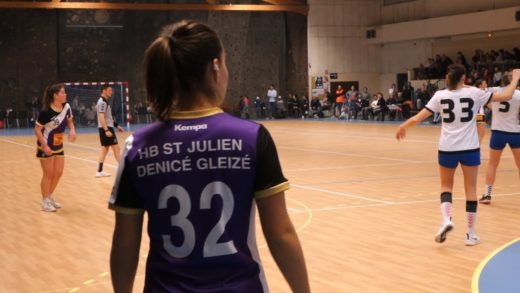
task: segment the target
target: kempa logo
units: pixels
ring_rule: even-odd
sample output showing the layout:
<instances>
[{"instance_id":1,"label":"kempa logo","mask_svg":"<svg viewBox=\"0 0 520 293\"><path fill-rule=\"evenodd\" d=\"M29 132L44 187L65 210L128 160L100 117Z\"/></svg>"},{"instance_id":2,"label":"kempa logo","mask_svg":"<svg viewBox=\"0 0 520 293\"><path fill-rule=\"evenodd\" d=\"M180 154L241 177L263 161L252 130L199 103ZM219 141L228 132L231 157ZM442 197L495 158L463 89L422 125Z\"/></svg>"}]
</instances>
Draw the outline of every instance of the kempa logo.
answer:
<instances>
[{"instance_id":1,"label":"kempa logo","mask_svg":"<svg viewBox=\"0 0 520 293\"><path fill-rule=\"evenodd\" d=\"M207 124L203 124L197 125L186 126L178 124L177 123L174 127L174 131L198 131L203 129L207 129Z\"/></svg>"}]
</instances>

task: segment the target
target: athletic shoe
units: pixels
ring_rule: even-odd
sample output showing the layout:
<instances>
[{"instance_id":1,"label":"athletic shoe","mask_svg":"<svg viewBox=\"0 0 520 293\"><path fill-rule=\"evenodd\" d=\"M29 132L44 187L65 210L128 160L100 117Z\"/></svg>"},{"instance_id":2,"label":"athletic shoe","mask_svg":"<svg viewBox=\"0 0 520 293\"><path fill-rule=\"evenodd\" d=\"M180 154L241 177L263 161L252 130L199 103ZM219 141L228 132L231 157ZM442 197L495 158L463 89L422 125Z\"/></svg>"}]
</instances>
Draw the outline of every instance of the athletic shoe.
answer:
<instances>
[{"instance_id":1,"label":"athletic shoe","mask_svg":"<svg viewBox=\"0 0 520 293\"><path fill-rule=\"evenodd\" d=\"M489 196L483 195L479 201L480 204L490 204L491 202L491 196Z\"/></svg>"},{"instance_id":2,"label":"athletic shoe","mask_svg":"<svg viewBox=\"0 0 520 293\"><path fill-rule=\"evenodd\" d=\"M442 243L446 240L447 233L449 233L454 227L453 223L451 221L447 221L442 223L436 235L435 236L435 242Z\"/></svg>"},{"instance_id":3,"label":"athletic shoe","mask_svg":"<svg viewBox=\"0 0 520 293\"><path fill-rule=\"evenodd\" d=\"M104 177L108 177L112 175L111 174L106 172L102 172L104 171L100 172L96 172L96 178Z\"/></svg>"},{"instance_id":4,"label":"athletic shoe","mask_svg":"<svg viewBox=\"0 0 520 293\"><path fill-rule=\"evenodd\" d=\"M60 203L56 202L52 196L49 196L48 199L52 206L57 209L61 208L63 206Z\"/></svg>"},{"instance_id":5,"label":"athletic shoe","mask_svg":"<svg viewBox=\"0 0 520 293\"><path fill-rule=\"evenodd\" d=\"M56 209L47 198L42 201L42 211L49 212L56 212Z\"/></svg>"},{"instance_id":6,"label":"athletic shoe","mask_svg":"<svg viewBox=\"0 0 520 293\"><path fill-rule=\"evenodd\" d=\"M480 238L476 235L475 234L473 235L466 234L465 243L466 246L472 246L476 245L480 243Z\"/></svg>"}]
</instances>

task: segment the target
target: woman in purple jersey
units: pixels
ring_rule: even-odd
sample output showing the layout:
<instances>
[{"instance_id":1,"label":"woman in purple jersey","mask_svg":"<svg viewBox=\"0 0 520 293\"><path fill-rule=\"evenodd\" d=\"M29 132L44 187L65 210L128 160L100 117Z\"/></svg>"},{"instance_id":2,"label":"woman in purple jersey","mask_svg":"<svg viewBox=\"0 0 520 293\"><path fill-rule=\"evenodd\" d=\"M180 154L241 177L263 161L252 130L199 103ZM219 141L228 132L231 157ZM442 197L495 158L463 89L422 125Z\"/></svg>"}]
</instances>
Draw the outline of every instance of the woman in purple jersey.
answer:
<instances>
[{"instance_id":1,"label":"woman in purple jersey","mask_svg":"<svg viewBox=\"0 0 520 293\"><path fill-rule=\"evenodd\" d=\"M464 240L466 245L471 246L480 243L480 238L476 235L475 228L477 205L476 187L478 170L480 163L480 146L476 126L476 115L481 107L492 101L505 101L511 99L514 91L514 86L510 86L500 93L488 93L474 87L464 86L465 74L465 68L457 64L448 66L448 73L446 78L448 89L437 91L422 111L399 126L395 136L399 140L405 139L406 129L419 123L435 112L442 113L442 126L439 144L438 158L440 174L441 192L440 198L441 204L442 223L435 237L435 241L441 243L446 240L447 233L453 229L452 214L452 194L455 170L460 162L464 178L464 183L466 199L467 232ZM520 70L516 68L513 72L514 83L518 82L520 75Z\"/></svg>"},{"instance_id":2,"label":"woman in purple jersey","mask_svg":"<svg viewBox=\"0 0 520 293\"><path fill-rule=\"evenodd\" d=\"M224 100L228 83L228 72L225 60L226 56L220 40L216 33L208 26L191 21L182 21L165 27L160 35L146 50L145 63L147 98L159 120L133 133L126 141L109 205L116 213L111 256L111 276L115 292L131 292L138 262L144 212L148 213L148 232L150 244L146 268L144 292L269 292L256 246L255 233L255 210L258 209L261 225L271 253L293 292L311 292L303 254L296 232L287 213L284 192L289 185L282 172L273 140L265 128L259 124L234 117L223 112L219 107Z\"/></svg>"},{"instance_id":3,"label":"woman in purple jersey","mask_svg":"<svg viewBox=\"0 0 520 293\"><path fill-rule=\"evenodd\" d=\"M62 206L55 201L52 195L63 173L64 165L63 137L66 126L70 129L69 134L69 140L73 142L76 138L71 109L66 102L66 94L63 84L55 84L46 88L43 99L43 109L38 116L35 127L35 134L37 138L37 152L36 156L40 159L43 174L41 182L42 204L42 211L54 212Z\"/></svg>"}]
</instances>

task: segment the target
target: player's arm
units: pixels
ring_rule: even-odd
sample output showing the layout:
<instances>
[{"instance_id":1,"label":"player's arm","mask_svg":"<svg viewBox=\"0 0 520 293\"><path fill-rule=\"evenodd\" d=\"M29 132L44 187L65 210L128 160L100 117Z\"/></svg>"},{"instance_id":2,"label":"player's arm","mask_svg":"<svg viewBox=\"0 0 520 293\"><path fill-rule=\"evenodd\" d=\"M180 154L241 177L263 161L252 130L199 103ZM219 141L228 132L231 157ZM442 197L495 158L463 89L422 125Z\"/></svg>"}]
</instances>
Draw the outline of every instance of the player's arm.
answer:
<instances>
[{"instance_id":1,"label":"player's arm","mask_svg":"<svg viewBox=\"0 0 520 293\"><path fill-rule=\"evenodd\" d=\"M113 288L115 293L131 293L138 264L141 239L142 232L143 214L135 215L129 215L116 212L115 226L110 259L110 265Z\"/></svg>"},{"instance_id":2,"label":"player's arm","mask_svg":"<svg viewBox=\"0 0 520 293\"><path fill-rule=\"evenodd\" d=\"M73 142L76 140L76 136L75 127L73 122L73 118L71 117L69 118L67 118L67 125L69 129L69 139L72 143Z\"/></svg>"},{"instance_id":3,"label":"player's arm","mask_svg":"<svg viewBox=\"0 0 520 293\"><path fill-rule=\"evenodd\" d=\"M404 139L406 134L406 129L415 125L421 122L425 119L432 115L432 113L429 109L425 108L424 108L418 113L410 118L399 126L396 132L396 138L399 140Z\"/></svg>"},{"instance_id":4,"label":"player's arm","mask_svg":"<svg viewBox=\"0 0 520 293\"><path fill-rule=\"evenodd\" d=\"M36 123L34 130L38 141L40 142L41 148L45 154L49 155L52 154L52 150L50 148L47 144L47 142L44 137L42 132L43 126L42 124Z\"/></svg>"},{"instance_id":5,"label":"player's arm","mask_svg":"<svg viewBox=\"0 0 520 293\"><path fill-rule=\"evenodd\" d=\"M504 89L501 93L495 92L497 93L493 93L490 101L493 102L507 101L511 99L520 78L520 69L514 69L512 73L512 79L510 84L506 87Z\"/></svg>"},{"instance_id":6,"label":"player's arm","mask_svg":"<svg viewBox=\"0 0 520 293\"><path fill-rule=\"evenodd\" d=\"M256 199L261 224L268 246L273 257L293 292L310 292L310 287L303 252L297 235L293 225L288 215L285 202L284 191L271 196Z\"/></svg>"}]
</instances>

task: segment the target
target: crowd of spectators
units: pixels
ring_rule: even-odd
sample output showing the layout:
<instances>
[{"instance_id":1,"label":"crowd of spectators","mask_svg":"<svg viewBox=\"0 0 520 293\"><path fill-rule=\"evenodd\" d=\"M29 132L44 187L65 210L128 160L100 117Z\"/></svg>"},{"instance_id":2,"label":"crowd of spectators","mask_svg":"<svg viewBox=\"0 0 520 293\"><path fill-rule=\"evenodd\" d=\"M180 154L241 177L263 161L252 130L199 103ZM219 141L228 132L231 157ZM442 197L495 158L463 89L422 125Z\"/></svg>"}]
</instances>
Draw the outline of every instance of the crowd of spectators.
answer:
<instances>
[{"instance_id":1,"label":"crowd of spectators","mask_svg":"<svg viewBox=\"0 0 520 293\"><path fill-rule=\"evenodd\" d=\"M483 50L477 49L469 62L462 52L458 52L453 61L450 57L444 54L438 54L433 58L428 58L426 65L420 63L419 67L414 69L415 79L419 80L432 79L441 79L445 78L447 67L453 63L461 64L467 68L467 77L466 84L473 85L479 79L486 80L489 85L498 85L501 77L504 73L512 70L520 65L520 49L514 47L511 51L502 49L485 52Z\"/></svg>"}]
</instances>

